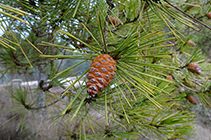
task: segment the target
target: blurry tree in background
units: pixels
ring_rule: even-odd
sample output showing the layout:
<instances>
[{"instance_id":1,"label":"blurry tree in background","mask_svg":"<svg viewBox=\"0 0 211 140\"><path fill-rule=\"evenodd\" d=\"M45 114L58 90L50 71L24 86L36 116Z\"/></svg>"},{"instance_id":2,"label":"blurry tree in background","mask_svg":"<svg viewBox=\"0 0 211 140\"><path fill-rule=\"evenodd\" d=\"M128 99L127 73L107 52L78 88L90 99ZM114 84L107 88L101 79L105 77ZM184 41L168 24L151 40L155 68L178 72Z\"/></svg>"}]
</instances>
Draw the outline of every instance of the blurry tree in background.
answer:
<instances>
[{"instance_id":1,"label":"blurry tree in background","mask_svg":"<svg viewBox=\"0 0 211 140\"><path fill-rule=\"evenodd\" d=\"M169 0L133 0L129 1L123 0L21 0L3 0L0 4L0 22L2 34L0 38L0 52L1 78L5 77L9 80L19 78L25 81L37 80L39 84L38 88L33 90L30 95L26 92L11 92L11 98L15 99L14 111L22 110L25 115L31 111L46 109L57 126L62 125L66 131L63 135L71 139L136 139L142 137L153 139L181 139L193 132L191 124L195 119L192 113L187 111L190 105L195 105L201 102L206 108L210 108L211 75L207 71L208 67L205 56L201 50L209 51L210 18L205 15L211 11L210 1L206 0L197 1ZM87 79L85 78L93 58L104 53L111 55L116 61L116 74L110 85L98 94L97 98L90 98L86 90ZM69 81L69 86L64 86L63 79L71 76L76 76L75 81ZM62 93L58 94L48 90L60 86L65 89ZM42 100L44 104L38 106L34 105ZM102 118L101 122L97 121L96 117ZM58 103L64 103L66 106L59 106ZM50 110L53 105L56 109ZM21 121L22 127L25 121Z\"/></svg>"},{"instance_id":2,"label":"blurry tree in background","mask_svg":"<svg viewBox=\"0 0 211 140\"><path fill-rule=\"evenodd\" d=\"M201 32L197 33L196 34L193 38L193 39L197 44L198 46L202 46L201 48L202 50L210 60L211 58L211 46L210 48L211 44L211 40L210 42L211 38L211 34L210 30L204 29L202 29Z\"/></svg>"},{"instance_id":3,"label":"blurry tree in background","mask_svg":"<svg viewBox=\"0 0 211 140\"><path fill-rule=\"evenodd\" d=\"M69 38L64 38L54 39L54 35L58 30L57 26L62 24L63 20L56 19L62 17L64 12L63 6L59 6L59 9L55 8L56 4L54 1L45 2L39 1L3 1L1 6L5 6L2 4L7 4L31 14L30 16L24 16L20 15L16 16L29 24L24 23L19 20L15 18L11 18L10 16L1 15L2 19L1 25L3 29L9 30L7 31L2 30L3 35L1 36L12 41L17 43L10 44L18 50L8 49L4 47L1 48L1 52L7 51L5 55L5 53L1 55L1 62L3 67L6 66L2 73L6 72L11 74L6 76L10 79L11 75L13 80L15 78L20 78L27 81L36 80L40 81L41 77L45 80L49 77L50 70L48 70L54 66L54 61L47 59L42 59L38 56L42 53L47 54L70 54L70 53L60 49L49 48L48 46L39 46L38 44L42 42L48 42L60 44L64 44L71 47L73 44L67 39ZM53 11L58 14L54 14L55 17L47 17L49 11ZM31 63L35 69L30 68ZM13 11L7 13L12 14L15 12ZM29 61L27 63L26 55ZM70 62L67 66L71 66ZM22 53L25 52L25 55ZM76 62L72 62L73 64Z\"/></svg>"}]
</instances>

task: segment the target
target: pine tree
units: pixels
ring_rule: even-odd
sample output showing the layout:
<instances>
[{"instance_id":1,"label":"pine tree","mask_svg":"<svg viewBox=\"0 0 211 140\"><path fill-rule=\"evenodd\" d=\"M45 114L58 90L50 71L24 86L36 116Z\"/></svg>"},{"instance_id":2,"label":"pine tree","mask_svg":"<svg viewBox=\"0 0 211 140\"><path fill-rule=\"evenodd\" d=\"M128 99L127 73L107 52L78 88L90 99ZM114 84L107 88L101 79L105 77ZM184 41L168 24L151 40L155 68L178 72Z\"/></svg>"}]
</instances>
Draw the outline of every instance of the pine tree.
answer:
<instances>
[{"instance_id":1,"label":"pine tree","mask_svg":"<svg viewBox=\"0 0 211 140\"><path fill-rule=\"evenodd\" d=\"M187 111L187 106L191 104L196 104L200 101L206 107L210 107L210 93L211 88L210 77L205 77L203 64L206 58L200 49L196 44L190 43L191 35L185 31L189 30L210 29L204 12L202 18L197 17L198 15L191 15L191 10L200 11L196 7L200 6L205 7L207 12L211 9L206 8L207 0L200 3L181 3L181 1L139 0L128 1L122 0L101 0L97 1L91 0L68 1L46 0L40 0L18 1L15 0L11 1L2 1L1 8L6 12L1 15L1 23L4 33L1 37L2 54L0 58L5 69L3 73L11 72L28 74L34 70L28 66L36 67L39 72L39 78L35 77L39 82L38 92L30 98L26 92L19 91L10 94L22 108L24 113L54 106L58 109L54 112L49 111L55 124L63 124L67 132L63 133L70 139L137 139L141 137L152 139L183 139L186 135L190 135L193 129L191 124L195 119L193 113ZM113 68L118 68L115 72L115 76L108 73L110 81L107 85L105 81L107 69L103 72L99 70L104 81L101 85L105 88L100 92L100 87L90 80L88 81L86 77L88 73L92 74L92 78L100 83L99 77L94 74L90 68L94 67L94 62L103 63L103 59L98 61L96 57L99 56L103 58L102 54L108 54L117 62ZM66 87L63 92L58 96L53 96L49 89L58 86ZM72 75L76 75L76 80L70 82L69 86L64 86L63 80ZM78 75L78 67L85 63L88 63L92 67L82 71L82 74ZM37 100L34 99L38 94L42 97L38 100L44 100L45 104L40 106L36 106ZM61 64L65 59L69 59L66 69L61 70ZM66 104L65 108L57 106L58 101ZM107 65L97 67L97 63L95 69L100 69L106 67ZM88 83L95 87L87 87ZM200 21L202 19L207 21L205 23ZM103 119L97 122L98 117ZM74 130L71 124L75 124ZM98 93L93 96L94 91ZM69 100L64 100L65 96ZM92 92L88 91L90 88Z\"/></svg>"}]
</instances>

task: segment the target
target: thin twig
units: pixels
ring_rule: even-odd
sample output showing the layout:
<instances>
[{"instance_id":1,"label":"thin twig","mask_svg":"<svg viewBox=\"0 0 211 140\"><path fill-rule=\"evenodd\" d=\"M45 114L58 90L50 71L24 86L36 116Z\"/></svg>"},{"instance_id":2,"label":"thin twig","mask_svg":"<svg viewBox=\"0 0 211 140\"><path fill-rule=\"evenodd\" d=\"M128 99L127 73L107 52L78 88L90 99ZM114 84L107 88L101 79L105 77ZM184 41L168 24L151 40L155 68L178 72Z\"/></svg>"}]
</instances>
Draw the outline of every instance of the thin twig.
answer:
<instances>
[{"instance_id":1,"label":"thin twig","mask_svg":"<svg viewBox=\"0 0 211 140\"><path fill-rule=\"evenodd\" d=\"M187 63L186 65L179 67L181 69L185 68L189 65Z\"/></svg>"},{"instance_id":2,"label":"thin twig","mask_svg":"<svg viewBox=\"0 0 211 140\"><path fill-rule=\"evenodd\" d=\"M116 30L117 32L117 27L118 27L123 24L120 23L118 24L116 24L114 29L111 30L111 32L115 34L124 39L128 38L127 37L127 36L120 35L115 32ZM127 18L128 19L124 22L123 23L124 26L125 24L134 22L138 19L139 15L138 13L138 16L133 19L134 20L130 20ZM107 31L109 29L107 28L106 28ZM105 28L103 29L105 30ZM108 20L109 22L109 19Z\"/></svg>"},{"instance_id":3,"label":"thin twig","mask_svg":"<svg viewBox=\"0 0 211 140\"><path fill-rule=\"evenodd\" d=\"M124 23L123 21L123 25L130 23L132 23L138 20L139 16L139 15L138 13L137 18L136 16L133 20L129 20L129 18L127 18L127 19ZM118 24L116 24L114 29L110 30L112 31L116 31L118 29L116 28L122 25L121 23Z\"/></svg>"},{"instance_id":4,"label":"thin twig","mask_svg":"<svg viewBox=\"0 0 211 140\"><path fill-rule=\"evenodd\" d=\"M171 74L169 75L171 75L174 80L175 78L175 81L183 87L187 89L196 93L199 93L201 91L194 90L186 86L180 82L179 83L179 79L178 81L176 77L175 77Z\"/></svg>"},{"instance_id":5,"label":"thin twig","mask_svg":"<svg viewBox=\"0 0 211 140\"><path fill-rule=\"evenodd\" d=\"M207 28L211 30L211 27L210 27L207 25L198 20L190 15L186 13L180 9L168 2L169 1L164 0L164 1L173 7L187 16L192 19L199 23Z\"/></svg>"},{"instance_id":6,"label":"thin twig","mask_svg":"<svg viewBox=\"0 0 211 140\"><path fill-rule=\"evenodd\" d=\"M55 8L56 9L57 9L59 2L59 0L57 0L57 2Z\"/></svg>"}]
</instances>

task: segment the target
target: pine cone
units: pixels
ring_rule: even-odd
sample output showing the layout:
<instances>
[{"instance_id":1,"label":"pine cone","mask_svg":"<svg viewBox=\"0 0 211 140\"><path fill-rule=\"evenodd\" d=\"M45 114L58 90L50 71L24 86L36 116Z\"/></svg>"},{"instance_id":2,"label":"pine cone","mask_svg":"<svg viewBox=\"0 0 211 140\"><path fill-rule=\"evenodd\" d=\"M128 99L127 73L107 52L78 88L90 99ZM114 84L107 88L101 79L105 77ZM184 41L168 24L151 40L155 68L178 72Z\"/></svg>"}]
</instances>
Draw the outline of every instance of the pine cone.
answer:
<instances>
[{"instance_id":1,"label":"pine cone","mask_svg":"<svg viewBox=\"0 0 211 140\"><path fill-rule=\"evenodd\" d=\"M199 65L193 62L191 62L188 66L188 70L194 73L196 73L200 75L201 73L201 68L198 66Z\"/></svg>"},{"instance_id":2,"label":"pine cone","mask_svg":"<svg viewBox=\"0 0 211 140\"><path fill-rule=\"evenodd\" d=\"M171 5L167 3L164 3L164 6L167 8L171 8Z\"/></svg>"},{"instance_id":3,"label":"pine cone","mask_svg":"<svg viewBox=\"0 0 211 140\"><path fill-rule=\"evenodd\" d=\"M197 2L193 2L189 4L188 5L189 10L190 9L194 7L195 4L196 6Z\"/></svg>"},{"instance_id":4,"label":"pine cone","mask_svg":"<svg viewBox=\"0 0 211 140\"><path fill-rule=\"evenodd\" d=\"M188 101L193 104L196 105L197 105L197 103L193 97L194 96L187 96Z\"/></svg>"},{"instance_id":5,"label":"pine cone","mask_svg":"<svg viewBox=\"0 0 211 140\"><path fill-rule=\"evenodd\" d=\"M211 12L210 12L206 14L207 18L211 19Z\"/></svg>"},{"instance_id":6,"label":"pine cone","mask_svg":"<svg viewBox=\"0 0 211 140\"><path fill-rule=\"evenodd\" d=\"M191 87L196 87L196 84L191 81L186 81L186 84Z\"/></svg>"},{"instance_id":7,"label":"pine cone","mask_svg":"<svg viewBox=\"0 0 211 140\"><path fill-rule=\"evenodd\" d=\"M110 17L109 22L110 24L114 24L115 25L119 23L118 19L114 17Z\"/></svg>"},{"instance_id":8,"label":"pine cone","mask_svg":"<svg viewBox=\"0 0 211 140\"><path fill-rule=\"evenodd\" d=\"M189 40L189 41L186 42L187 44L192 46L196 46L197 45L193 42Z\"/></svg>"},{"instance_id":9,"label":"pine cone","mask_svg":"<svg viewBox=\"0 0 211 140\"><path fill-rule=\"evenodd\" d=\"M166 78L168 80L173 81L173 79L171 75L167 75Z\"/></svg>"},{"instance_id":10,"label":"pine cone","mask_svg":"<svg viewBox=\"0 0 211 140\"><path fill-rule=\"evenodd\" d=\"M98 55L93 61L90 67L89 72L87 76L87 77L89 80L87 83L87 90L88 94L92 97L96 97L98 92L102 92L104 88L108 86L113 78L114 78L116 69L116 62L110 55L106 54L101 54L103 55Z\"/></svg>"}]
</instances>

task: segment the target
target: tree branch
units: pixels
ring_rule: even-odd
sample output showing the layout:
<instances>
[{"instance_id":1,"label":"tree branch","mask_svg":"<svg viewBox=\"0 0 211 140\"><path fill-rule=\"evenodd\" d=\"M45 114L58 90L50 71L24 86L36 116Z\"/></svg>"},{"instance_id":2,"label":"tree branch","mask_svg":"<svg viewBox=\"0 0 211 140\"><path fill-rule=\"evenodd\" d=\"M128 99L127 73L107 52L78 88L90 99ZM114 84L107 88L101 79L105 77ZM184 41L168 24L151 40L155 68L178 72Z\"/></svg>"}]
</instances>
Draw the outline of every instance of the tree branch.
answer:
<instances>
[{"instance_id":1,"label":"tree branch","mask_svg":"<svg viewBox=\"0 0 211 140\"><path fill-rule=\"evenodd\" d=\"M129 19L128 17L124 23L123 21L123 25L130 23L132 23L138 20L139 16L139 15L138 13L137 18L136 16L133 20L129 20ZM118 29L116 28L122 25L121 23L118 24L116 24L114 29L110 30L112 31L116 31Z\"/></svg>"},{"instance_id":2,"label":"tree branch","mask_svg":"<svg viewBox=\"0 0 211 140\"><path fill-rule=\"evenodd\" d=\"M164 0L164 1L173 7L177 10L181 12L190 18L194 20L202 25L207 28L211 30L211 27L210 27L207 25L198 20L190 15L186 13L180 9L170 3L166 0Z\"/></svg>"},{"instance_id":3,"label":"tree branch","mask_svg":"<svg viewBox=\"0 0 211 140\"><path fill-rule=\"evenodd\" d=\"M194 90L188 87L183 84L178 80L177 80L176 76L175 78L172 74L169 75L171 75L173 79L175 79L176 82L183 87L187 89L196 93L199 93L201 91Z\"/></svg>"}]
</instances>

